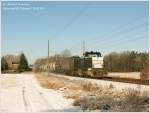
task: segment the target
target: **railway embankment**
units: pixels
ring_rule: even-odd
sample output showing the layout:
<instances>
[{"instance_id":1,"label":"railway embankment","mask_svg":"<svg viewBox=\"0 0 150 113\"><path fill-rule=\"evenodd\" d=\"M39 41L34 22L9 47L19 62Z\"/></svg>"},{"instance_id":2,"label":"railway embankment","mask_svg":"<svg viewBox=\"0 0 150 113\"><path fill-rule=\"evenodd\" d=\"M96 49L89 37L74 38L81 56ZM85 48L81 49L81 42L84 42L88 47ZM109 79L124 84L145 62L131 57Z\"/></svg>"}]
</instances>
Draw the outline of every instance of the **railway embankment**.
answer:
<instances>
[{"instance_id":1,"label":"railway embankment","mask_svg":"<svg viewBox=\"0 0 150 113\"><path fill-rule=\"evenodd\" d=\"M65 98L74 100L72 104L78 107L84 111L128 111L148 111L148 105L149 107L148 99L149 101L148 90L148 85L144 85L127 83L116 82L103 80L98 80L86 78L75 77L57 74L52 73L46 74L48 73L39 73L41 74L36 74L36 76L42 86L49 89L53 89L57 91L62 94Z\"/></svg>"},{"instance_id":2,"label":"railway embankment","mask_svg":"<svg viewBox=\"0 0 150 113\"><path fill-rule=\"evenodd\" d=\"M98 79L85 78L79 77L69 76L61 74L48 73L52 76L58 77L62 77L73 81L75 80L79 80L88 81L92 83L95 83L100 86L112 87L117 90L128 89L133 89L138 90L142 92L144 91L148 91L149 89L149 87L148 82L150 81L145 81L147 82L142 84L142 81L138 80L140 79L135 80L137 79L133 79L133 82L132 79L127 80L127 78L124 82L122 78L121 81L119 77L119 79L108 79L110 78ZM49 74L47 73L41 73L47 76ZM140 83L138 82L140 81Z\"/></svg>"}]
</instances>

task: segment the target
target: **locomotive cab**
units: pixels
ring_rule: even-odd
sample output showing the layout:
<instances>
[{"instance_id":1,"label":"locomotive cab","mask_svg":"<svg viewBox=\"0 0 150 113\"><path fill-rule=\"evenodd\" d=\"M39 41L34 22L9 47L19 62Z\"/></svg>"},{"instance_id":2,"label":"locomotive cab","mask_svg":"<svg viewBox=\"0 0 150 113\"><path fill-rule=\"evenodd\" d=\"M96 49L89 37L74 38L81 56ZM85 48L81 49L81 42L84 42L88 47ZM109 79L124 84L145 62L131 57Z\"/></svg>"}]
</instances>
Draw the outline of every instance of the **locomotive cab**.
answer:
<instances>
[{"instance_id":1,"label":"locomotive cab","mask_svg":"<svg viewBox=\"0 0 150 113\"><path fill-rule=\"evenodd\" d=\"M100 52L96 52L90 51L92 52L85 52L83 55L82 60L83 58L83 62L84 74L86 74L87 76L94 77L99 77L99 78L103 77L104 73L103 64L103 57L102 57Z\"/></svg>"}]
</instances>

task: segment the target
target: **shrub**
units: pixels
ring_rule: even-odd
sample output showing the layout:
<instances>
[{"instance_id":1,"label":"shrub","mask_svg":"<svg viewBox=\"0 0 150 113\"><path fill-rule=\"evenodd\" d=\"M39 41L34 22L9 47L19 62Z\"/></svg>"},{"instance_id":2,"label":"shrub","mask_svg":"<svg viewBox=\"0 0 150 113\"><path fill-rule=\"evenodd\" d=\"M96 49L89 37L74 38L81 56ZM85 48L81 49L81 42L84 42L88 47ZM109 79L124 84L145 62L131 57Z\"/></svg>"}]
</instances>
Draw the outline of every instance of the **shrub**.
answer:
<instances>
[{"instance_id":1,"label":"shrub","mask_svg":"<svg viewBox=\"0 0 150 113\"><path fill-rule=\"evenodd\" d=\"M114 87L112 83L109 84L109 89L113 89Z\"/></svg>"},{"instance_id":2,"label":"shrub","mask_svg":"<svg viewBox=\"0 0 150 113\"><path fill-rule=\"evenodd\" d=\"M112 97L104 96L106 97L94 96L85 96L87 97L83 97L74 101L73 105L76 106L80 106L83 111L87 110L91 111L92 110L98 110L96 109L105 110L109 110L112 105L113 100L114 101Z\"/></svg>"},{"instance_id":3,"label":"shrub","mask_svg":"<svg viewBox=\"0 0 150 113\"><path fill-rule=\"evenodd\" d=\"M115 106L111 109L112 111L127 112L141 112L145 111L144 112L148 111L148 104L149 104L148 102L149 98L148 96L144 94L144 95L139 91L132 89L128 89L124 97L120 98L121 99L117 101L117 105L116 103Z\"/></svg>"},{"instance_id":4,"label":"shrub","mask_svg":"<svg viewBox=\"0 0 150 113\"><path fill-rule=\"evenodd\" d=\"M81 81L81 89L87 91L94 91L98 90L98 85L96 83L92 83L88 81Z\"/></svg>"},{"instance_id":5,"label":"shrub","mask_svg":"<svg viewBox=\"0 0 150 113\"><path fill-rule=\"evenodd\" d=\"M124 99L123 102L124 105L122 107L124 108L121 110L129 112L141 112L146 110L146 104L148 104L147 101L148 100L150 99L146 96L142 94L140 93L142 92L132 89L128 89L127 94L126 94Z\"/></svg>"},{"instance_id":6,"label":"shrub","mask_svg":"<svg viewBox=\"0 0 150 113\"><path fill-rule=\"evenodd\" d=\"M124 91L124 96L119 97L119 98L112 96L114 95L109 96L111 95L102 94L98 96L88 96L82 97L78 99L75 100L73 104L75 106L80 106L80 107L83 111L87 110L91 111L92 110L96 110L118 112L144 112L149 110L148 106L149 104L149 97L147 92L144 92L143 94L139 91L133 89L129 89L127 90L126 91L126 95ZM109 92L109 90L106 91ZM119 93L118 94L119 96Z\"/></svg>"}]
</instances>

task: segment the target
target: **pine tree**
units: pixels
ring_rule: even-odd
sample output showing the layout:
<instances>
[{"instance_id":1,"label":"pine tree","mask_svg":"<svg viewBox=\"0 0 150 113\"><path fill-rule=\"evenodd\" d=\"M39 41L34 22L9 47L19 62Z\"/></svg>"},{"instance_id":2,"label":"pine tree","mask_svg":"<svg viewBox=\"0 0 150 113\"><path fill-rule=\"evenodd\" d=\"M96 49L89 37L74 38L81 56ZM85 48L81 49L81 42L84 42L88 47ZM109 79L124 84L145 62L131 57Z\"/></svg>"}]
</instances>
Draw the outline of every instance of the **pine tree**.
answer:
<instances>
[{"instance_id":1,"label":"pine tree","mask_svg":"<svg viewBox=\"0 0 150 113\"><path fill-rule=\"evenodd\" d=\"M28 69L28 62L24 54L23 52L20 56L20 60L19 67L18 66L19 70L23 70L23 71Z\"/></svg>"},{"instance_id":2,"label":"pine tree","mask_svg":"<svg viewBox=\"0 0 150 113\"><path fill-rule=\"evenodd\" d=\"M1 70L7 70L8 69L8 65L4 57L2 57L1 60Z\"/></svg>"}]
</instances>

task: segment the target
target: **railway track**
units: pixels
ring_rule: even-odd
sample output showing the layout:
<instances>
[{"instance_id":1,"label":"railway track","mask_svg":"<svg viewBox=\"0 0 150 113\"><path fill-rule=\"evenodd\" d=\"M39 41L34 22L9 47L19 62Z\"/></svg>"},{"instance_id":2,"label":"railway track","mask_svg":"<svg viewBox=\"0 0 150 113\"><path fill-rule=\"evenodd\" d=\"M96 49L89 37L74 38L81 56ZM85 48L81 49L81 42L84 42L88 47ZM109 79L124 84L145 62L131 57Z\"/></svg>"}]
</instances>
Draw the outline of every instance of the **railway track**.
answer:
<instances>
[{"instance_id":1,"label":"railway track","mask_svg":"<svg viewBox=\"0 0 150 113\"><path fill-rule=\"evenodd\" d=\"M118 82L127 83L136 84L145 85L149 85L149 80L142 80L138 79L124 78L120 78L114 77L116 78L112 77L107 77L99 78L93 77L95 78L90 77L91 80L92 79L96 79L109 81ZM85 77L88 78L89 78L89 77Z\"/></svg>"},{"instance_id":2,"label":"railway track","mask_svg":"<svg viewBox=\"0 0 150 113\"><path fill-rule=\"evenodd\" d=\"M127 83L138 84L145 85L149 85L149 80L143 80L137 79L133 79L129 78L131 79L127 78L115 78L109 77L105 77L101 79L104 80L117 82L122 82Z\"/></svg>"},{"instance_id":3,"label":"railway track","mask_svg":"<svg viewBox=\"0 0 150 113\"><path fill-rule=\"evenodd\" d=\"M75 77L86 78L91 79L95 79L99 80L97 79L102 80L111 81L118 82L127 83L136 84L145 85L149 85L149 80L133 79L131 78L121 78L117 77L119 78L115 77L105 77L101 78L95 77L91 77L83 76L85 77L77 76L78 75L74 76L66 74L63 74L63 76L68 76ZM55 74L56 74L56 73L55 72Z\"/></svg>"},{"instance_id":4,"label":"railway track","mask_svg":"<svg viewBox=\"0 0 150 113\"><path fill-rule=\"evenodd\" d=\"M91 77L83 76L85 77L77 76L73 76L76 77L86 78L95 79L103 80L110 81L118 82L127 83L137 84L144 85L149 85L149 80L133 79L131 78L121 78L117 77L119 78L115 77L105 77L101 78L95 77ZM71 75L66 75L69 76Z\"/></svg>"}]
</instances>

